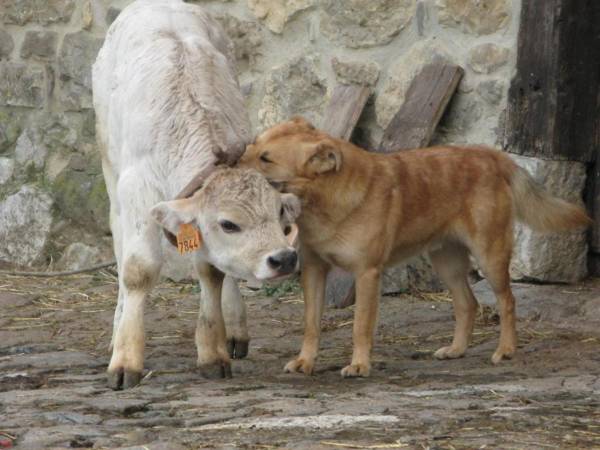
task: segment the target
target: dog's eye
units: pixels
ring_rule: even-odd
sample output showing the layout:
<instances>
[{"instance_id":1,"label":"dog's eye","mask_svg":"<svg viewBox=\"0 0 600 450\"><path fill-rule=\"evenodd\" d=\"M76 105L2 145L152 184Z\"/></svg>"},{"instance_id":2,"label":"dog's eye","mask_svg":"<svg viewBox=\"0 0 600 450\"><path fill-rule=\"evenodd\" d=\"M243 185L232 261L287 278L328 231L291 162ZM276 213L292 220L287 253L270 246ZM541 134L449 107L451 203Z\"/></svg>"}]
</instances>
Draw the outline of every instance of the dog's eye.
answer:
<instances>
[{"instance_id":1,"label":"dog's eye","mask_svg":"<svg viewBox=\"0 0 600 450\"><path fill-rule=\"evenodd\" d=\"M272 163L272 162L266 155L268 154L264 153L260 155L259 159L264 162L267 163Z\"/></svg>"},{"instance_id":2,"label":"dog's eye","mask_svg":"<svg viewBox=\"0 0 600 450\"><path fill-rule=\"evenodd\" d=\"M236 224L230 221L226 220L223 220L219 222L219 223L222 229L225 233L233 233L240 232L241 228Z\"/></svg>"},{"instance_id":3,"label":"dog's eye","mask_svg":"<svg viewBox=\"0 0 600 450\"><path fill-rule=\"evenodd\" d=\"M287 225L284 229L284 234L285 236L289 235L292 230L292 227L289 225Z\"/></svg>"},{"instance_id":4,"label":"dog's eye","mask_svg":"<svg viewBox=\"0 0 600 450\"><path fill-rule=\"evenodd\" d=\"M284 214L284 208L285 207L281 206L280 213L280 218L283 218Z\"/></svg>"}]
</instances>

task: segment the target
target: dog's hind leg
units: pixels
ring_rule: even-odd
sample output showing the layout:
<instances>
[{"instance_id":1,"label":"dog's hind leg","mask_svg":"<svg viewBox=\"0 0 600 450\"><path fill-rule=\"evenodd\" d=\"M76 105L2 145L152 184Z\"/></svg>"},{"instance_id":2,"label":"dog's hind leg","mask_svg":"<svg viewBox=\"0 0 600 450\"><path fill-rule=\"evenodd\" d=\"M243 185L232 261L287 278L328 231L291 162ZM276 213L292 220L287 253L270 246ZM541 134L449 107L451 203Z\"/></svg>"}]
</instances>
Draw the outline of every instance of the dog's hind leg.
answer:
<instances>
[{"instance_id":1,"label":"dog's hind leg","mask_svg":"<svg viewBox=\"0 0 600 450\"><path fill-rule=\"evenodd\" d=\"M495 365L504 359L511 359L516 349L517 341L516 324L515 301L510 285L509 267L512 250L512 227L506 227L504 233L494 236L493 240L489 239L483 240L471 250L477 260L481 270L491 286L496 298L500 315L500 337L499 344L492 357L492 361Z\"/></svg>"},{"instance_id":2,"label":"dog's hind leg","mask_svg":"<svg viewBox=\"0 0 600 450\"><path fill-rule=\"evenodd\" d=\"M440 348L433 354L436 359L449 359L463 356L471 340L478 304L469 285L468 276L470 265L467 247L458 244L447 244L440 249L430 252L430 257L434 268L442 280L447 286L453 299L455 322L455 328L453 340L451 345Z\"/></svg>"}]
</instances>

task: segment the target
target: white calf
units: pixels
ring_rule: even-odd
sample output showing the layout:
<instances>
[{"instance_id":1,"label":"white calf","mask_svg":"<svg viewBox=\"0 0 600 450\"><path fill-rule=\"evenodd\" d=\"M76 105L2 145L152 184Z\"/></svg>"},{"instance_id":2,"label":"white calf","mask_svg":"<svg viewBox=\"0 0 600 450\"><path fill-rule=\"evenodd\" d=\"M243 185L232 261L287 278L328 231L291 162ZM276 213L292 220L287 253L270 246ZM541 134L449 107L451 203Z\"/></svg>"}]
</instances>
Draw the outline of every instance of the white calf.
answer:
<instances>
[{"instance_id":1,"label":"white calf","mask_svg":"<svg viewBox=\"0 0 600 450\"><path fill-rule=\"evenodd\" d=\"M222 291L223 273L233 277L267 279L294 271L297 257L285 238L282 228L298 214L298 200L288 195L280 195L257 173L235 169L215 170L215 161L225 159L236 161L250 139L250 128L234 69L231 43L218 24L198 7L175 0L139 0L126 8L112 25L93 68L93 87L98 139L102 154L103 169L110 201L110 216L119 276L119 293L111 345L113 350L108 372L112 388L132 387L139 382L143 368L144 334L143 315L145 298L159 276L163 259L162 227L175 235L182 224L192 224L202 235L202 247L192 255L201 286L200 308L196 336L199 366L206 374L231 375L226 338L232 355L245 356L248 340L244 308L237 285L230 278ZM191 180L205 179L204 187L189 198L171 201ZM221 310L221 294L227 307Z\"/></svg>"}]
</instances>

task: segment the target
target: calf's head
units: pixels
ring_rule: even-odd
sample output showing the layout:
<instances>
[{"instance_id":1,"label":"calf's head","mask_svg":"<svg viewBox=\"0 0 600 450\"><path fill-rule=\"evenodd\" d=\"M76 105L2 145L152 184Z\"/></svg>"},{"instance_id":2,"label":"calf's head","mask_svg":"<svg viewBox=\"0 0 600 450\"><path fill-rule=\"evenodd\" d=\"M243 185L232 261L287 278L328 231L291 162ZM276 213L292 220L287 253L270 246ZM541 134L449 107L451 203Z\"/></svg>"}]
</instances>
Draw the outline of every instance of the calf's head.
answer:
<instances>
[{"instance_id":1,"label":"calf's head","mask_svg":"<svg viewBox=\"0 0 600 450\"><path fill-rule=\"evenodd\" d=\"M298 259L294 246L297 235L297 228L294 222L300 211L300 202L293 194L281 194L274 189L261 174L251 169L219 169L206 179L202 188L188 198L162 202L152 208L151 213L154 219L170 233L177 234L182 224L190 224L200 230L202 243L200 249L209 262L220 270L237 278L252 280L269 280L292 273L297 269Z\"/></svg>"}]
</instances>

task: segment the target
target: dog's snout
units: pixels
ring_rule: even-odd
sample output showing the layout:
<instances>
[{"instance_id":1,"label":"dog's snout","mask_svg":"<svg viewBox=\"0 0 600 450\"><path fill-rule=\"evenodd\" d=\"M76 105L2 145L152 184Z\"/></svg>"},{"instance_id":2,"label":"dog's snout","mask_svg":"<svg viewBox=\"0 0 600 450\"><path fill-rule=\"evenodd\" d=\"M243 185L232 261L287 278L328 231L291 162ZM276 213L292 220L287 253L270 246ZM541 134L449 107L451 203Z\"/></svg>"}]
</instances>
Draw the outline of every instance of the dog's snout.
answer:
<instances>
[{"instance_id":1,"label":"dog's snout","mask_svg":"<svg viewBox=\"0 0 600 450\"><path fill-rule=\"evenodd\" d=\"M283 274L292 273L295 269L298 258L296 250L290 250L286 249L278 252L276 254L272 255L267 258L267 263L269 267Z\"/></svg>"}]
</instances>

